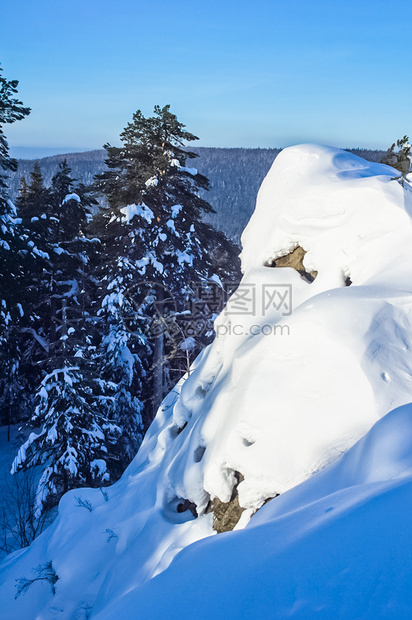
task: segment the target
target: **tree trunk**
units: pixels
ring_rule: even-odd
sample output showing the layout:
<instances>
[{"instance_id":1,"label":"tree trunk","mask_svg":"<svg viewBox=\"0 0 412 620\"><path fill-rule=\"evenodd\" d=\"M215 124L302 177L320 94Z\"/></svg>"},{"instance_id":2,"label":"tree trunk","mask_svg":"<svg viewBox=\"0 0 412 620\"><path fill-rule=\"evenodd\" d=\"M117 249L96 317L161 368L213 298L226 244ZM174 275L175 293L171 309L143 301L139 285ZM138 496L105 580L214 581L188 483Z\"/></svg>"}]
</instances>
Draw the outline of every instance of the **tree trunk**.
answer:
<instances>
[{"instance_id":1,"label":"tree trunk","mask_svg":"<svg viewBox=\"0 0 412 620\"><path fill-rule=\"evenodd\" d=\"M155 416L158 408L163 398L163 373L164 353L163 308L163 291L161 289L157 291L157 303L156 332L154 348L153 367L153 388L152 411L152 420Z\"/></svg>"}]
</instances>

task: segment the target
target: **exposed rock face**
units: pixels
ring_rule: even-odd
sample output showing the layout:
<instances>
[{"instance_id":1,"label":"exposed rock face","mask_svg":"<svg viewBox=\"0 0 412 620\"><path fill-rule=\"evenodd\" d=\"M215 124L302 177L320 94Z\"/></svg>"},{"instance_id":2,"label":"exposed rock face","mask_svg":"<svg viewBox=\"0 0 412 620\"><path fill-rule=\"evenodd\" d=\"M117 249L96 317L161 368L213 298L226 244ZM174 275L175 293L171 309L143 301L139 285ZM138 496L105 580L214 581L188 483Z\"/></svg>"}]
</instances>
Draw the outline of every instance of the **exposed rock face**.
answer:
<instances>
[{"instance_id":1,"label":"exposed rock face","mask_svg":"<svg viewBox=\"0 0 412 620\"><path fill-rule=\"evenodd\" d=\"M271 267L279 268L283 267L287 267L295 269L303 278L309 282L313 282L319 272L315 271L307 272L303 264L303 260L306 252L302 247L298 245L293 251L283 256L277 258L273 260L267 261L266 266Z\"/></svg>"},{"instance_id":2,"label":"exposed rock face","mask_svg":"<svg viewBox=\"0 0 412 620\"><path fill-rule=\"evenodd\" d=\"M244 480L244 477L238 472L235 473L237 483L233 490L232 496L229 502L222 502L218 497L211 501L207 509L207 512L213 512L213 529L219 533L230 531L232 531L237 524L244 510L239 504L238 489L237 491L238 484Z\"/></svg>"},{"instance_id":3,"label":"exposed rock face","mask_svg":"<svg viewBox=\"0 0 412 620\"><path fill-rule=\"evenodd\" d=\"M232 531L238 523L245 509L239 505L238 486L245 478L238 472L235 473L237 482L233 490L232 496L229 502L223 502L217 498L210 502L206 512L213 512L213 529L218 533ZM279 495L275 495L266 499L262 505L263 506ZM261 509L259 509L252 514L255 514Z\"/></svg>"},{"instance_id":4,"label":"exposed rock face","mask_svg":"<svg viewBox=\"0 0 412 620\"><path fill-rule=\"evenodd\" d=\"M237 524L245 508L240 507L237 493L236 491L234 497L227 503L223 503L217 497L211 504L211 509L214 513L213 524L213 529L219 533L230 531L232 531Z\"/></svg>"}]
</instances>

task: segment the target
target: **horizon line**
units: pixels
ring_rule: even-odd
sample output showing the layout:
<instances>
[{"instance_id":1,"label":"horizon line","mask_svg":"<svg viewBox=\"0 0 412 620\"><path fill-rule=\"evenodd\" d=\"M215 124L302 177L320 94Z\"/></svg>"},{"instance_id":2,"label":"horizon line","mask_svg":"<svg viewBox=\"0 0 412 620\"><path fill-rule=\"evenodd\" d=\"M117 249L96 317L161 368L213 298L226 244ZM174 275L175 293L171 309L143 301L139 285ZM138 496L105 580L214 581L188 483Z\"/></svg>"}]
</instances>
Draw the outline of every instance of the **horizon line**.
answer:
<instances>
[{"instance_id":1,"label":"horizon line","mask_svg":"<svg viewBox=\"0 0 412 620\"><path fill-rule=\"evenodd\" d=\"M52 147L14 146L10 147L11 156L19 161L45 159L62 156L70 155L74 155L104 151L104 147ZM289 147L279 146L264 147L258 146L254 147L246 146L203 146L187 145L187 149L205 149L228 150L282 150ZM355 149L371 151L386 151L388 148L374 148L359 146L347 146L343 147L337 147L343 150L355 150ZM27 155L19 154L15 151L27 151ZM35 151L39 154L30 156L30 151ZM41 154L42 151L49 151L49 154Z\"/></svg>"}]
</instances>

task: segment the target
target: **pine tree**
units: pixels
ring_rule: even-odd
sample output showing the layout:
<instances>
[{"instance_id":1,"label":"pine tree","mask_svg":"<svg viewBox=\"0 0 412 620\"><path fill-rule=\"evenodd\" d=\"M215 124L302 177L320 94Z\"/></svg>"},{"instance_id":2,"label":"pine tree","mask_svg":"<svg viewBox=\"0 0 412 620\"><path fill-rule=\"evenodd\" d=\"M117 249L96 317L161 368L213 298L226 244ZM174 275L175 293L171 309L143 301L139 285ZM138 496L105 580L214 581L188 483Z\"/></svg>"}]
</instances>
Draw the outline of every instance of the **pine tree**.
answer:
<instances>
[{"instance_id":1,"label":"pine tree","mask_svg":"<svg viewBox=\"0 0 412 620\"><path fill-rule=\"evenodd\" d=\"M30 109L26 107L14 96L17 92L18 81L4 79L0 66L0 262L1 266L0 275L0 415L2 422L9 424L15 420L16 411L23 406L24 396L20 398L19 370L19 350L18 337L19 323L24 313L24 302L25 264L28 257L34 258L33 248L27 245L24 238L18 230L18 223L15 207L8 198L7 183L7 171L16 171L17 161L10 157L8 144L2 127L22 119L29 114Z\"/></svg>"},{"instance_id":2,"label":"pine tree","mask_svg":"<svg viewBox=\"0 0 412 620\"><path fill-rule=\"evenodd\" d=\"M2 69L0 66L0 167L4 171L15 171L17 168L17 161L10 157L8 143L3 130L3 124L11 124L16 121L21 120L30 113L30 108L24 107L21 101L14 97L17 92L18 80L8 80L1 76ZM0 189L4 190L8 188L3 173L0 177ZM5 200L3 194L1 200Z\"/></svg>"},{"instance_id":3,"label":"pine tree","mask_svg":"<svg viewBox=\"0 0 412 620\"><path fill-rule=\"evenodd\" d=\"M187 310L188 301L195 299L199 292L197 285L209 286L211 279L216 280L216 262L210 251L216 241L228 255L234 256L234 247L222 234L216 235L212 228L200 221L203 214L214 210L198 193L208 188L208 180L195 169L186 167L186 160L196 158L196 154L184 148L185 142L197 140L170 111L170 106L156 106L152 117L146 118L138 110L121 135L122 147L105 146L108 156L106 163L108 169L96 178L96 186L107 198L108 208L101 218L106 219L107 253L114 268L110 281L112 294L119 293L128 310L123 310L123 321L146 348L140 357L145 360L147 375L144 380L146 401L144 416L146 425L149 423L165 392L183 370L177 358L187 353L185 323L178 320ZM151 337L151 354L147 352L147 334ZM131 317L128 309L135 307ZM198 352L194 346L192 353Z\"/></svg>"},{"instance_id":4,"label":"pine tree","mask_svg":"<svg viewBox=\"0 0 412 620\"><path fill-rule=\"evenodd\" d=\"M15 341L19 348L19 378L24 387L21 391L25 395L27 402L24 415L19 414L19 419L27 419L33 410L35 393L38 385L42 379L42 369L49 353L49 331L50 321L48 307L50 302L49 297L50 290L49 283L49 278L52 256L50 243L53 231L54 223L50 218L51 200L50 191L44 187L43 177L39 165L35 164L34 168L30 175L30 184L22 177L20 192L16 200L16 206L19 223L16 229L20 239L29 247L35 248L36 260L27 259L24 266L24 285L20 282L20 289L24 294L24 313L19 322L19 330Z\"/></svg>"},{"instance_id":5,"label":"pine tree","mask_svg":"<svg viewBox=\"0 0 412 620\"><path fill-rule=\"evenodd\" d=\"M0 173L0 260L2 267L0 274L0 338L2 337L1 333L12 319L12 315L16 316L17 295L15 282L21 274L21 261L18 253L23 249L16 232L16 210L8 198L7 191L7 178L5 172L17 170L17 161L10 157L8 143L2 127L22 119L30 113L30 108L24 107L21 101L14 97L17 92L18 80L6 80L2 75L2 70L0 66L0 170L4 171Z\"/></svg>"},{"instance_id":6,"label":"pine tree","mask_svg":"<svg viewBox=\"0 0 412 620\"><path fill-rule=\"evenodd\" d=\"M30 231L37 237L37 241L42 240L47 242L49 235L45 229L49 224L47 220L51 213L51 195L50 190L45 187L40 165L36 162L30 176L30 182L27 183L26 178L22 176L20 190L16 202L16 206L18 214L26 230Z\"/></svg>"},{"instance_id":7,"label":"pine tree","mask_svg":"<svg viewBox=\"0 0 412 620\"><path fill-rule=\"evenodd\" d=\"M134 456L141 442L143 435L143 403L141 398L142 390L142 382L145 376L143 352L149 352L147 340L142 332L136 339L136 331L133 336L125 326L124 318L128 311L128 301L122 293L123 284L112 279L106 294L102 301L101 308L99 315L99 328L102 333L102 337L99 349L102 398L107 416L120 428L120 434L116 445L113 449L113 453L118 463L117 475L121 474L124 469ZM114 292L114 287L117 283L117 292Z\"/></svg>"},{"instance_id":8,"label":"pine tree","mask_svg":"<svg viewBox=\"0 0 412 620\"><path fill-rule=\"evenodd\" d=\"M26 204L28 196L28 186L27 181L25 176L23 175L20 180L19 197L20 201L21 200L22 204Z\"/></svg>"},{"instance_id":9,"label":"pine tree","mask_svg":"<svg viewBox=\"0 0 412 620\"><path fill-rule=\"evenodd\" d=\"M96 407L96 392L94 382L86 381L82 358L80 356L71 366L67 356L63 356L62 365L46 375L41 384L37 397L37 404L32 421L33 426L41 426L40 434L32 433L20 449L13 463L12 473L31 467L39 465L44 467L38 487L38 514L54 505L63 493L72 488L86 485L93 486L102 485L110 480L108 464L111 446L116 440L119 429L102 415Z\"/></svg>"},{"instance_id":10,"label":"pine tree","mask_svg":"<svg viewBox=\"0 0 412 620\"><path fill-rule=\"evenodd\" d=\"M64 492L71 488L85 484L102 484L110 480L110 471L119 467L110 453L112 445L119 434L119 429L106 416L105 399L101 392L101 382L94 357L96 342L94 319L91 313L95 285L89 267L96 243L86 235L89 199L82 201L83 188L77 189L66 161L53 178L50 190L44 190L41 174L37 168L33 171L25 202L20 205L26 214L30 234L35 240L40 231L38 226L42 226L44 258L41 270L31 272L36 288L36 298L26 331L32 339L27 338L26 344L35 342L39 345L35 351L31 348L26 358L36 361L43 374L35 394L35 410L30 421L32 427L41 426L41 433L32 433L14 461L13 472L39 465L44 467L38 490L39 510L53 506Z\"/></svg>"},{"instance_id":11,"label":"pine tree","mask_svg":"<svg viewBox=\"0 0 412 620\"><path fill-rule=\"evenodd\" d=\"M135 321L133 328L126 324L125 317L134 317L134 307L127 294L137 268L124 243L124 226L115 220L111 221L100 214L94 218L91 224L91 233L100 237L101 247L93 271L99 284L96 312L98 320L99 342L97 354L101 384L101 401L109 417L122 431L112 452L118 463L118 476L134 456L142 440L143 428L142 416L143 412L142 391L143 380L146 375L145 360L150 353L149 341Z\"/></svg>"},{"instance_id":12,"label":"pine tree","mask_svg":"<svg viewBox=\"0 0 412 620\"><path fill-rule=\"evenodd\" d=\"M65 160L53 178L51 188L45 188L40 167L35 165L28 188L23 185L24 192L17 199L17 209L29 238L29 243L34 244L41 252L41 260L31 266L29 291L36 296L26 330L39 342L47 341L47 353L56 354L56 347L61 349L61 332L68 330L70 322L76 321L82 313L87 293L84 289L84 283L86 276L90 243L85 233L88 217L88 206L78 194L72 192L74 185L70 170Z\"/></svg>"},{"instance_id":13,"label":"pine tree","mask_svg":"<svg viewBox=\"0 0 412 620\"><path fill-rule=\"evenodd\" d=\"M402 176L402 181L410 171L412 158L412 148L409 142L409 138L405 135L402 139L398 139L397 142L392 144L380 162L391 166L400 171Z\"/></svg>"}]
</instances>

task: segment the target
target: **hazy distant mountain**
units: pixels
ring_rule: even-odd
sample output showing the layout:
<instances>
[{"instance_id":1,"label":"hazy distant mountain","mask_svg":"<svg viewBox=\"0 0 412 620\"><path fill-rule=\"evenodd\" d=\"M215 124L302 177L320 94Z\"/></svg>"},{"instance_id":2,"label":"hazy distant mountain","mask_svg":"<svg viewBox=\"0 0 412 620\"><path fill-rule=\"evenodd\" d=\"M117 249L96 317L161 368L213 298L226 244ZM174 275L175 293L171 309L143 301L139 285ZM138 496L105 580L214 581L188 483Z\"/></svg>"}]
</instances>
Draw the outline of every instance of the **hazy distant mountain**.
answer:
<instances>
[{"instance_id":1,"label":"hazy distant mountain","mask_svg":"<svg viewBox=\"0 0 412 620\"><path fill-rule=\"evenodd\" d=\"M56 155L39 159L19 159L17 172L10 177L9 185L12 198L13 200L18 193L21 177L25 176L28 181L30 174L36 162L40 164L46 186L50 184L52 178L57 171L60 162L66 159L73 172L73 176L87 184L91 183L95 175L103 170L106 153L104 149L100 150L76 153L69 153L61 155Z\"/></svg>"},{"instance_id":2,"label":"hazy distant mountain","mask_svg":"<svg viewBox=\"0 0 412 620\"><path fill-rule=\"evenodd\" d=\"M211 187L209 192L205 192L206 199L212 204L217 213L205 216L206 221L225 232L229 237L238 242L241 234L253 211L258 190L280 149L215 148L190 148L200 156L192 165L197 167L200 172L209 178ZM95 174L100 173L104 169L106 153L104 149L92 151L51 156L36 160L19 160L18 171L10 177L9 185L12 199L17 196L22 175L28 179L36 161L40 164L46 185L50 183L52 176L56 173L59 163L66 158L73 172L73 176L87 184L91 183ZM380 161L385 151L358 149L351 149L352 152L371 161Z\"/></svg>"},{"instance_id":3,"label":"hazy distant mountain","mask_svg":"<svg viewBox=\"0 0 412 620\"><path fill-rule=\"evenodd\" d=\"M39 159L67 153L79 153L94 150L90 148L78 148L59 146L61 147L43 147L21 146L10 146L10 156L17 159Z\"/></svg>"}]
</instances>

